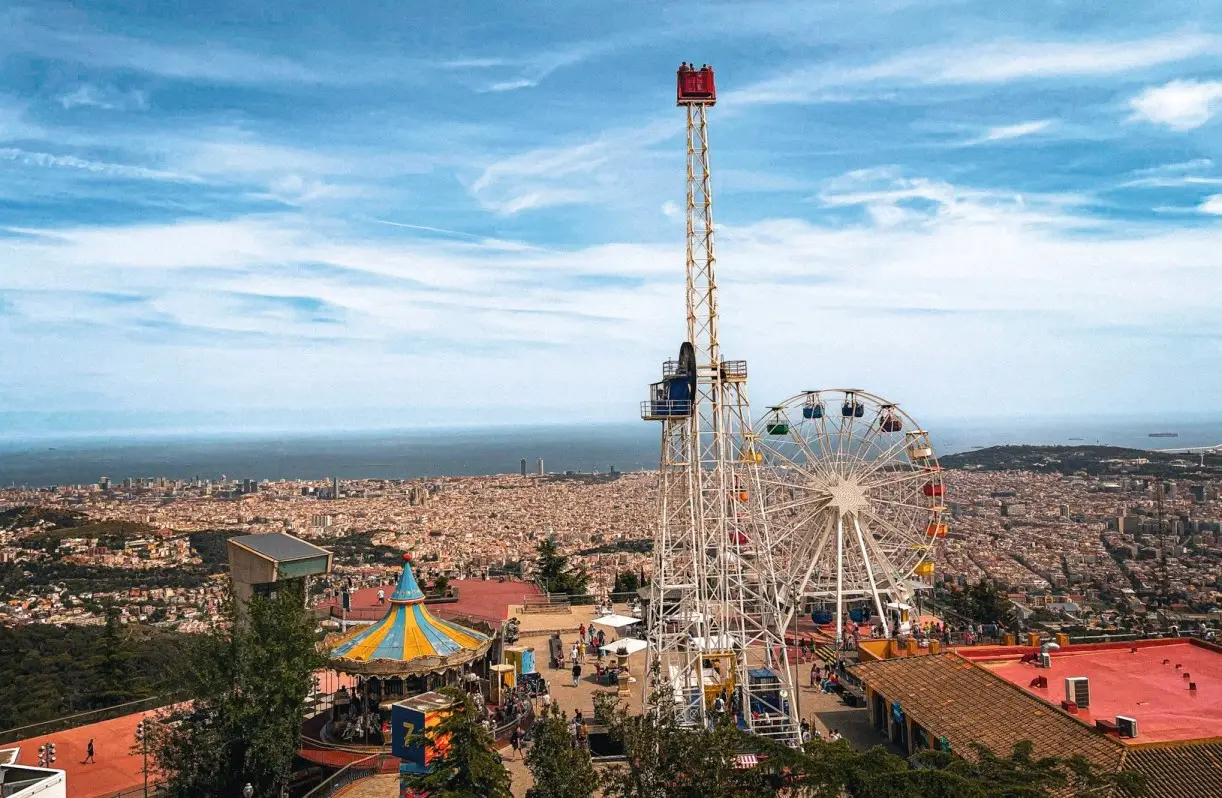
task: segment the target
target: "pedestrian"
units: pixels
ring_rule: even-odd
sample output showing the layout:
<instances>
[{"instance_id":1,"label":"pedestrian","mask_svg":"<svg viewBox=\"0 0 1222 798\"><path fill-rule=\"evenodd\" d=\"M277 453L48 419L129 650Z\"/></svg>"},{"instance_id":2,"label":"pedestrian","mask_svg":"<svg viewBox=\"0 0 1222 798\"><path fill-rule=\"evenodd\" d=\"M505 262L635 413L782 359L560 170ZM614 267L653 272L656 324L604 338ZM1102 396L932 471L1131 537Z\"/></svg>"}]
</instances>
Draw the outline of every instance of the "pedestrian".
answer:
<instances>
[{"instance_id":1,"label":"pedestrian","mask_svg":"<svg viewBox=\"0 0 1222 798\"><path fill-rule=\"evenodd\" d=\"M581 663L576 660L572 668L573 687L578 687L582 671Z\"/></svg>"},{"instance_id":2,"label":"pedestrian","mask_svg":"<svg viewBox=\"0 0 1222 798\"><path fill-rule=\"evenodd\" d=\"M582 661L584 661L586 652L586 644L583 638L577 645L578 653L578 658Z\"/></svg>"},{"instance_id":3,"label":"pedestrian","mask_svg":"<svg viewBox=\"0 0 1222 798\"><path fill-rule=\"evenodd\" d=\"M383 605L385 601L385 593L383 589L379 588L377 595L377 600L379 605Z\"/></svg>"},{"instance_id":4,"label":"pedestrian","mask_svg":"<svg viewBox=\"0 0 1222 798\"><path fill-rule=\"evenodd\" d=\"M576 642L571 646L570 653L570 660L575 663L577 662L578 654L578 646Z\"/></svg>"},{"instance_id":5,"label":"pedestrian","mask_svg":"<svg viewBox=\"0 0 1222 798\"><path fill-rule=\"evenodd\" d=\"M512 758L517 759L520 752L522 734L520 725L514 728L510 736L510 740L512 751Z\"/></svg>"},{"instance_id":6,"label":"pedestrian","mask_svg":"<svg viewBox=\"0 0 1222 798\"><path fill-rule=\"evenodd\" d=\"M819 668L817 664L812 664L810 672L810 686L814 687L818 684L819 676Z\"/></svg>"},{"instance_id":7,"label":"pedestrian","mask_svg":"<svg viewBox=\"0 0 1222 798\"><path fill-rule=\"evenodd\" d=\"M583 623L579 625L579 639L584 638L586 633L586 627Z\"/></svg>"},{"instance_id":8,"label":"pedestrian","mask_svg":"<svg viewBox=\"0 0 1222 798\"><path fill-rule=\"evenodd\" d=\"M96 763L94 759L95 752L94 739L90 738L87 744L87 755L83 763Z\"/></svg>"}]
</instances>

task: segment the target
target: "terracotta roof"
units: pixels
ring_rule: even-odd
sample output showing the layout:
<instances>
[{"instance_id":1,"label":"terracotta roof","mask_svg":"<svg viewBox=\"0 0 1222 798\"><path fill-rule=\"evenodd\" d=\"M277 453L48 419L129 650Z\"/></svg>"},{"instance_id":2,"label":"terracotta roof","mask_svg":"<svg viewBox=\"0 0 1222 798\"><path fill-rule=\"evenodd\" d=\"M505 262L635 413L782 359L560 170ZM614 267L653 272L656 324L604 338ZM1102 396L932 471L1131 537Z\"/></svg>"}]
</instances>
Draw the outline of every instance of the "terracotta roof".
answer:
<instances>
[{"instance_id":1,"label":"terracotta roof","mask_svg":"<svg viewBox=\"0 0 1222 798\"><path fill-rule=\"evenodd\" d=\"M1222 795L1222 739L1214 739L1191 744L1178 743L1130 746L1123 769L1144 774L1147 778L1145 798L1193 798L1210 795Z\"/></svg>"},{"instance_id":2,"label":"terracotta roof","mask_svg":"<svg viewBox=\"0 0 1222 798\"><path fill-rule=\"evenodd\" d=\"M864 662L851 670L866 684L892 701L899 701L902 709L910 718L933 735L948 737L953 751L962 755L970 754L969 743L978 742L1000 756L1008 756L1015 743L1030 739L1036 756L1063 756L1080 753L1101 768L1114 772L1121 767L1126 747L1117 740L1100 734L1066 713L954 653Z\"/></svg>"}]
</instances>

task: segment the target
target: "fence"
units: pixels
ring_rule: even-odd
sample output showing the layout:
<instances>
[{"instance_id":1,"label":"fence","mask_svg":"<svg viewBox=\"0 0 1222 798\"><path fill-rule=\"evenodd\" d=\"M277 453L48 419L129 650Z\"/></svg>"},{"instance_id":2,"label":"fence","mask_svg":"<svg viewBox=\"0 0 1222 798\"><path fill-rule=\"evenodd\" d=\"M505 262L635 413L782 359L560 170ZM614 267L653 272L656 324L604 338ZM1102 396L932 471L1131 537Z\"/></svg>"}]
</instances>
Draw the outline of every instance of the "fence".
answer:
<instances>
[{"instance_id":1,"label":"fence","mask_svg":"<svg viewBox=\"0 0 1222 798\"><path fill-rule=\"evenodd\" d=\"M173 704L183 700L185 694L174 693L165 695L156 696L94 710L69 715L54 719L0 731L0 745L56 732L139 712L152 710Z\"/></svg>"},{"instance_id":2,"label":"fence","mask_svg":"<svg viewBox=\"0 0 1222 798\"><path fill-rule=\"evenodd\" d=\"M329 798L337 794L340 790L361 779L380 773L384 762L388 754L378 753L357 761L345 766L304 795L303 798Z\"/></svg>"}]
</instances>

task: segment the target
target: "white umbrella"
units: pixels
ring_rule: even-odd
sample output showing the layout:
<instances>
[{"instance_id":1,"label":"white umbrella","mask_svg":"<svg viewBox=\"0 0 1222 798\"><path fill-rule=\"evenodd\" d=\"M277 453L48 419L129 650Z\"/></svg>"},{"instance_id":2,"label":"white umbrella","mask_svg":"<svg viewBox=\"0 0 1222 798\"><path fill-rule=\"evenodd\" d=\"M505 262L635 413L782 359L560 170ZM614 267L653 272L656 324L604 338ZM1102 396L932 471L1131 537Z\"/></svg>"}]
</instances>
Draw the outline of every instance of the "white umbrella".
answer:
<instances>
[{"instance_id":1,"label":"white umbrella","mask_svg":"<svg viewBox=\"0 0 1222 798\"><path fill-rule=\"evenodd\" d=\"M621 649L626 649L630 655L645 649L648 645L645 640L634 638L623 638L619 640L605 645L601 647L603 653L609 655L616 654Z\"/></svg>"}]
</instances>

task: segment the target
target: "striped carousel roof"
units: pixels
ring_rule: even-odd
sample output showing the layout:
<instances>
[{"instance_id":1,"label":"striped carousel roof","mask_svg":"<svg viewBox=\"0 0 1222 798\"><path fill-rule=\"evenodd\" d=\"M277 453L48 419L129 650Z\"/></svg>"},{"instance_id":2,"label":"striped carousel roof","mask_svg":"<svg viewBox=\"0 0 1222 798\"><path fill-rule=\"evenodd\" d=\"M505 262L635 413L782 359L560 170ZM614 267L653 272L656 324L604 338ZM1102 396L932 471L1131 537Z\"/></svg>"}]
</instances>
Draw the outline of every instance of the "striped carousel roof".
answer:
<instances>
[{"instance_id":1,"label":"striped carousel roof","mask_svg":"<svg viewBox=\"0 0 1222 798\"><path fill-rule=\"evenodd\" d=\"M429 612L424 603L424 595L417 583L411 568L409 555L405 555L404 569L395 591L390 595L390 606L385 617L371 626L351 633L331 649L330 656L336 669L360 673L407 673L439 669L469 661L486 652L491 641L487 635L435 617Z\"/></svg>"}]
</instances>

